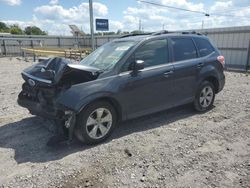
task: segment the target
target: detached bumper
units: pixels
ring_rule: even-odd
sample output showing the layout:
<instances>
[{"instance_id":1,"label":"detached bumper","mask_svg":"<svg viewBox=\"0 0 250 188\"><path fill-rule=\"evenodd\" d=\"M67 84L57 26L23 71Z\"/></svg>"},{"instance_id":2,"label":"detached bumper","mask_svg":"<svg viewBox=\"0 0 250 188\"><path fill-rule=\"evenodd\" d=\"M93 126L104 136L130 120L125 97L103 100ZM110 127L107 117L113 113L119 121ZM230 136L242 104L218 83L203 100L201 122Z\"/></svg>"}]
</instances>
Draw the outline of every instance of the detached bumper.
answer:
<instances>
[{"instance_id":1,"label":"detached bumper","mask_svg":"<svg viewBox=\"0 0 250 188\"><path fill-rule=\"evenodd\" d=\"M28 109L32 115L36 115L47 118L52 119L61 119L63 113L56 108L55 107L46 105L46 106L39 103L40 102L33 101L24 96L22 92L21 92L18 97L18 99L17 101L19 105L23 107Z\"/></svg>"}]
</instances>

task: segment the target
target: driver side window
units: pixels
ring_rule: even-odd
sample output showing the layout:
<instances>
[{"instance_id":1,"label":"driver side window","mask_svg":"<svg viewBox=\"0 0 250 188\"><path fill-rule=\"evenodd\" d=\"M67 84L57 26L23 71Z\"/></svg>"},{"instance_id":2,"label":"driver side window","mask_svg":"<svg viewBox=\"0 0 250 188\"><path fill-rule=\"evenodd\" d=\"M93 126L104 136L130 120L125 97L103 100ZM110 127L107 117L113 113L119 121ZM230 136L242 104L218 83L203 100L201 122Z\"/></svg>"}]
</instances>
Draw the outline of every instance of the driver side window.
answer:
<instances>
[{"instance_id":1,"label":"driver side window","mask_svg":"<svg viewBox=\"0 0 250 188\"><path fill-rule=\"evenodd\" d=\"M159 65L164 64L168 62L168 55L167 40L165 39L159 39L157 40L151 41L146 43L138 49L135 53L135 60L143 60L145 68L147 67Z\"/></svg>"},{"instance_id":2,"label":"driver side window","mask_svg":"<svg viewBox=\"0 0 250 188\"><path fill-rule=\"evenodd\" d=\"M132 70L133 64L134 64L136 60L142 60L144 61L144 65L145 69L147 67L159 65L163 64L168 63L169 59L167 40L168 39L160 39L152 41L151 41L144 44L135 51L135 52L128 60L124 65L122 69L122 72Z\"/></svg>"}]
</instances>

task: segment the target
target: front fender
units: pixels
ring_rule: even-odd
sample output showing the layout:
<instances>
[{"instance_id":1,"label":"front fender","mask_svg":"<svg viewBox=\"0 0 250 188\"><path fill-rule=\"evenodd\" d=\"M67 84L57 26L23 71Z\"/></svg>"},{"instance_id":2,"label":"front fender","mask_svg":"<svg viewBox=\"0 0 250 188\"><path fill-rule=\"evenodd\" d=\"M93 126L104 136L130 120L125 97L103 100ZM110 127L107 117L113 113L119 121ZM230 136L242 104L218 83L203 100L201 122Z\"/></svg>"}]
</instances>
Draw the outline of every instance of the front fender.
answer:
<instances>
[{"instance_id":1,"label":"front fender","mask_svg":"<svg viewBox=\"0 0 250 188\"><path fill-rule=\"evenodd\" d=\"M80 84L75 85L70 88L64 92L58 97L56 101L57 105L65 107L68 109L72 110L77 113L80 112L83 107L90 102L102 97L113 97L117 89L115 86L111 87L113 79L100 79L102 80L97 80Z\"/></svg>"}]
</instances>

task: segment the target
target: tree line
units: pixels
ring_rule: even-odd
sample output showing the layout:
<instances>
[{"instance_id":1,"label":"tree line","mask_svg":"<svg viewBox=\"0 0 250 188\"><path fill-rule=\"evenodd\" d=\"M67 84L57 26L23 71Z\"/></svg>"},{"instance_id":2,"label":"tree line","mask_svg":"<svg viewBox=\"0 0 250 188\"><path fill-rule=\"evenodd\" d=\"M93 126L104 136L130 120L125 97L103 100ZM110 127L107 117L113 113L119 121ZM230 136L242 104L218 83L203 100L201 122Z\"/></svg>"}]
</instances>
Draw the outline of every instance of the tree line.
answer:
<instances>
[{"instance_id":1,"label":"tree line","mask_svg":"<svg viewBox=\"0 0 250 188\"><path fill-rule=\"evenodd\" d=\"M3 33L9 33L19 35L27 34L25 35L47 35L48 33L40 29L39 27L35 26L27 26L24 30L20 28L17 24L14 24L9 26L3 22L0 22L0 32Z\"/></svg>"},{"instance_id":2,"label":"tree line","mask_svg":"<svg viewBox=\"0 0 250 188\"><path fill-rule=\"evenodd\" d=\"M19 26L16 24L11 25L9 26L3 22L0 22L0 33L9 33L19 35L48 35L48 33L47 32L40 29L39 27L35 26L27 26L24 30ZM121 31L120 29L116 31L118 32L109 31L111 32L96 32L93 34L98 35L119 35L134 34L143 33L143 31L135 30L130 32L128 31ZM91 34L86 34L87 36Z\"/></svg>"}]
</instances>

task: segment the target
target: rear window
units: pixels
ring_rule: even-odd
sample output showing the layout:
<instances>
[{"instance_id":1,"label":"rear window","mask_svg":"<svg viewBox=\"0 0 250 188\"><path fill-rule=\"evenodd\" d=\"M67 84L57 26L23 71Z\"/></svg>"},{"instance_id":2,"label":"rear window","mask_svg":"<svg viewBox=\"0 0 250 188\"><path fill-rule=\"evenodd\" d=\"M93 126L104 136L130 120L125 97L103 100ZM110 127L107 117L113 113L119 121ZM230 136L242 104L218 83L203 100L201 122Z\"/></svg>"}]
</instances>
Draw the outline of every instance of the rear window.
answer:
<instances>
[{"instance_id":1,"label":"rear window","mask_svg":"<svg viewBox=\"0 0 250 188\"><path fill-rule=\"evenodd\" d=\"M192 39L190 38L172 38L171 41L173 49L174 59L174 61L179 61L186 60L190 59L197 58L197 54L195 46Z\"/></svg>"},{"instance_id":2,"label":"rear window","mask_svg":"<svg viewBox=\"0 0 250 188\"><path fill-rule=\"evenodd\" d=\"M197 46L200 56L202 57L206 56L210 54L214 51L214 49L208 40L200 38L194 38L194 40Z\"/></svg>"}]
</instances>

